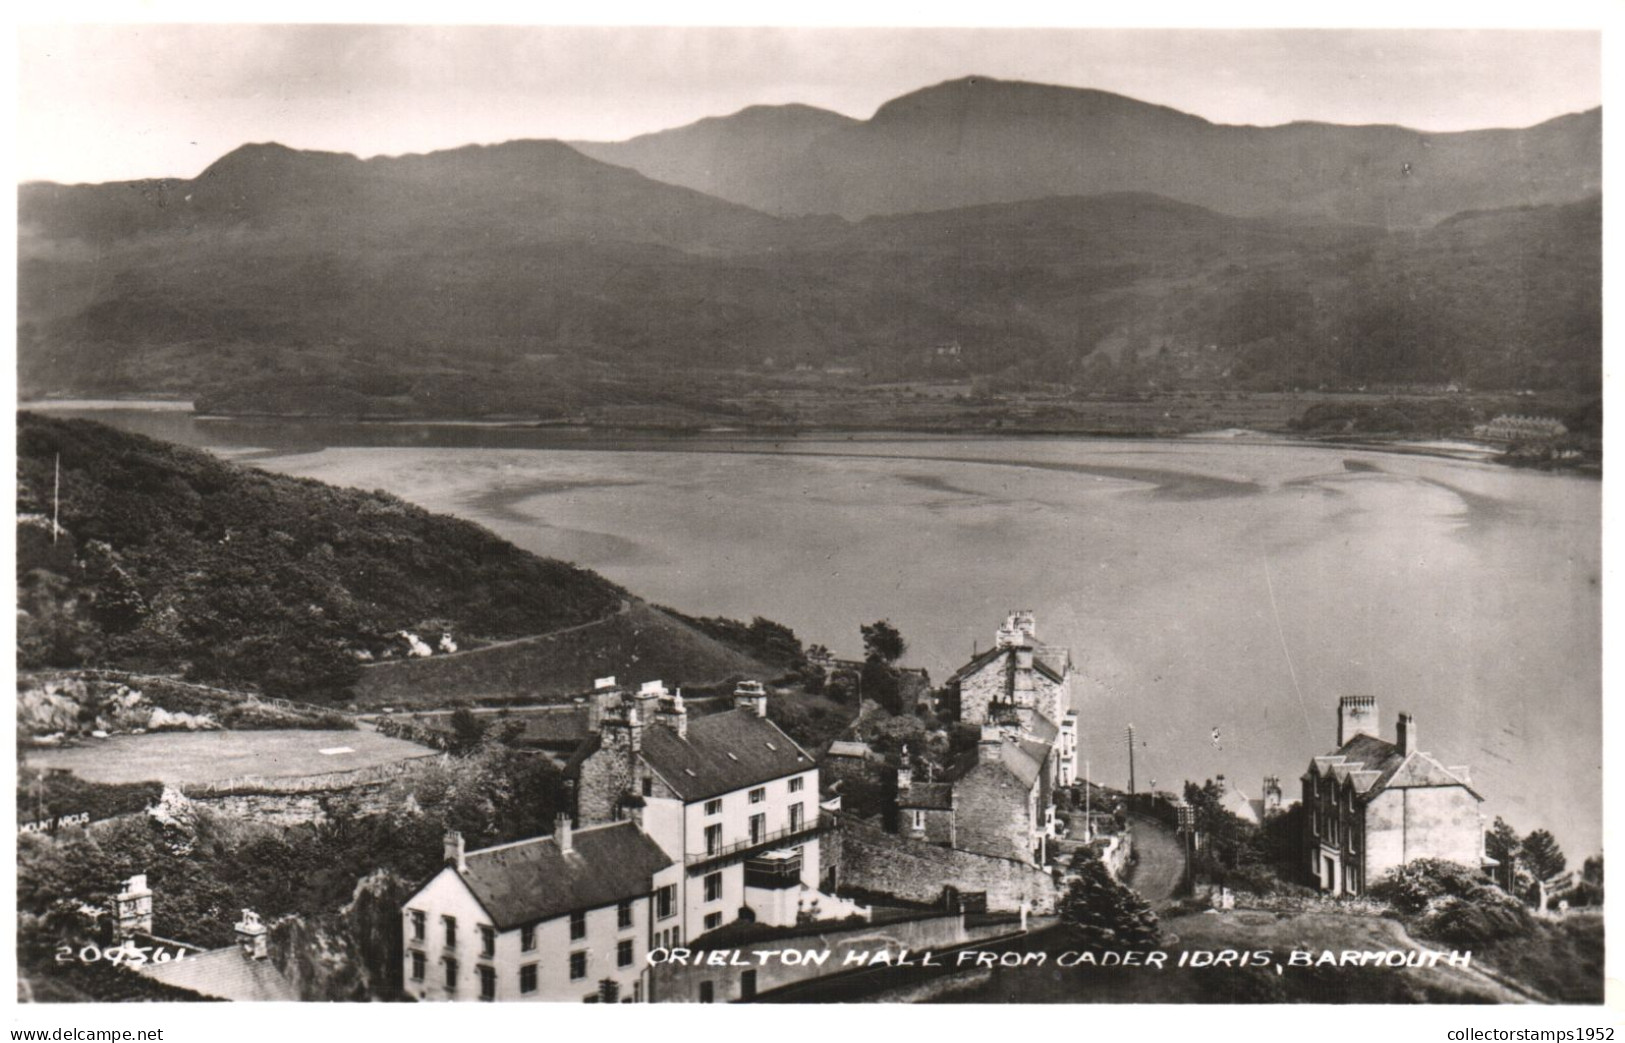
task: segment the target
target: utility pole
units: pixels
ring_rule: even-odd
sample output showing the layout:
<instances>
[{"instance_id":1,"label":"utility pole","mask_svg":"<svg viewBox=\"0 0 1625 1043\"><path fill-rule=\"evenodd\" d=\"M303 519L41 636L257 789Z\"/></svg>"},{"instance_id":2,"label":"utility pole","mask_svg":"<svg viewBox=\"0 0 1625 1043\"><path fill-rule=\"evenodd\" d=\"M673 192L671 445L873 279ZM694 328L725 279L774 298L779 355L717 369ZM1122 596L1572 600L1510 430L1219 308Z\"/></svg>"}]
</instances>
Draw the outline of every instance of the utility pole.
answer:
<instances>
[{"instance_id":1,"label":"utility pole","mask_svg":"<svg viewBox=\"0 0 1625 1043\"><path fill-rule=\"evenodd\" d=\"M54 472L53 501L52 538L53 546L57 543L60 528L59 524L60 506L60 452L55 457Z\"/></svg>"},{"instance_id":2,"label":"utility pole","mask_svg":"<svg viewBox=\"0 0 1625 1043\"><path fill-rule=\"evenodd\" d=\"M1129 793L1131 800L1136 794L1134 757L1135 739L1135 729L1131 722L1127 727L1126 732L1127 736L1129 764Z\"/></svg>"}]
</instances>

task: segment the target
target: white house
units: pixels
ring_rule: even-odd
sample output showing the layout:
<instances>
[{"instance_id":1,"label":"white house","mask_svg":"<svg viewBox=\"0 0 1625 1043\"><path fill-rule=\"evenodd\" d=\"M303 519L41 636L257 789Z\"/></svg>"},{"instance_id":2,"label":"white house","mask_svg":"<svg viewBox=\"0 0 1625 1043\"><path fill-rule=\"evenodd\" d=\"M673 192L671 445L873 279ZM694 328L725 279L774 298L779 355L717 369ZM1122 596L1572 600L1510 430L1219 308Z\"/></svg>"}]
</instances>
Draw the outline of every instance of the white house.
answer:
<instances>
[{"instance_id":1,"label":"white house","mask_svg":"<svg viewBox=\"0 0 1625 1043\"><path fill-rule=\"evenodd\" d=\"M404 983L407 993L420 1000L643 1002L646 996L649 946L662 920L677 923L680 867L630 821L572 829L568 816L560 815L553 835L467 852L460 833L447 834L446 865L403 906Z\"/></svg>"},{"instance_id":2,"label":"white house","mask_svg":"<svg viewBox=\"0 0 1625 1043\"><path fill-rule=\"evenodd\" d=\"M595 730L565 769L576 785L579 816L584 820L633 819L682 870L679 888L680 922L655 925L654 945L681 945L743 917L776 927L851 913L853 906L821 892L819 772L811 756L767 718L767 695L759 682L745 682L736 690L734 710L691 718L680 694L654 681L635 692L606 687L595 693L592 714Z\"/></svg>"}]
</instances>

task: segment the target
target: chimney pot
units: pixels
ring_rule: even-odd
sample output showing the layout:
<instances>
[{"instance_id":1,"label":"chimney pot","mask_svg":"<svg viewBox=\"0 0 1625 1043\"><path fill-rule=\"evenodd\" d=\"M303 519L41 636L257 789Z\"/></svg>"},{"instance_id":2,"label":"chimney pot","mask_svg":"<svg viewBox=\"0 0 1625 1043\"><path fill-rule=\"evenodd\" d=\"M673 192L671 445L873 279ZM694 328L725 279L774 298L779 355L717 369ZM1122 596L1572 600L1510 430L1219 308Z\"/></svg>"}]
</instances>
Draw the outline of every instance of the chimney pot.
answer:
<instances>
[{"instance_id":1,"label":"chimney pot","mask_svg":"<svg viewBox=\"0 0 1625 1043\"><path fill-rule=\"evenodd\" d=\"M554 837L556 843L561 853L570 853L573 849L572 822L569 814L561 812L556 815Z\"/></svg>"},{"instance_id":2,"label":"chimney pot","mask_svg":"<svg viewBox=\"0 0 1625 1043\"><path fill-rule=\"evenodd\" d=\"M242 920L234 926L239 947L246 959L261 960L268 958L267 928L261 923L258 914L249 909L242 909Z\"/></svg>"},{"instance_id":3,"label":"chimney pot","mask_svg":"<svg viewBox=\"0 0 1625 1043\"><path fill-rule=\"evenodd\" d=\"M445 838L444 853L444 864L453 865L459 873L465 873L467 869L465 843L463 835L458 830L447 831Z\"/></svg>"},{"instance_id":4,"label":"chimney pot","mask_svg":"<svg viewBox=\"0 0 1625 1043\"><path fill-rule=\"evenodd\" d=\"M1414 717L1408 713L1399 714L1396 730L1396 743L1402 756L1418 751L1418 732Z\"/></svg>"}]
</instances>

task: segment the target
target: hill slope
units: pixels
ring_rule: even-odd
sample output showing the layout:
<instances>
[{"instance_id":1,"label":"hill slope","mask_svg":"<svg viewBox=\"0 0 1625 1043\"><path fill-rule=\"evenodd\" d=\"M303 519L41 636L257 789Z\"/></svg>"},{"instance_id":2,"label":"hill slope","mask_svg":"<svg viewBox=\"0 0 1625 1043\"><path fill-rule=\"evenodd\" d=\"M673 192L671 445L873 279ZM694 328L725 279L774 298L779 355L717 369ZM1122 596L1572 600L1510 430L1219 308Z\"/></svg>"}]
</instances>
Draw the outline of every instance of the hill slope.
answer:
<instances>
[{"instance_id":1,"label":"hill slope","mask_svg":"<svg viewBox=\"0 0 1625 1043\"><path fill-rule=\"evenodd\" d=\"M596 157L767 211L786 215L832 213L854 218L1068 195L1144 190L1241 216L1295 215L1396 227L1425 225L1462 210L1575 201L1600 190L1600 110L1565 116L1525 129L1433 134L1400 127L1297 123L1273 127L1229 126L1108 92L972 76L928 87L891 100L866 121L828 121L823 133L789 136L777 125L748 112L626 142L579 145Z\"/></svg>"},{"instance_id":2,"label":"hill slope","mask_svg":"<svg viewBox=\"0 0 1625 1043\"><path fill-rule=\"evenodd\" d=\"M341 694L360 678L360 661L403 651L402 630L422 633L431 643L444 631L464 645L541 634L613 617L627 594L595 573L524 552L471 523L429 513L383 493L341 489L222 462L212 456L85 421L60 420L22 413L18 429L19 667L119 667L243 685L294 697ZM666 616L661 636L646 643L653 650L717 642ZM61 457L61 536L53 543L49 519L57 457ZM723 674L741 665L730 658Z\"/></svg>"}]
</instances>

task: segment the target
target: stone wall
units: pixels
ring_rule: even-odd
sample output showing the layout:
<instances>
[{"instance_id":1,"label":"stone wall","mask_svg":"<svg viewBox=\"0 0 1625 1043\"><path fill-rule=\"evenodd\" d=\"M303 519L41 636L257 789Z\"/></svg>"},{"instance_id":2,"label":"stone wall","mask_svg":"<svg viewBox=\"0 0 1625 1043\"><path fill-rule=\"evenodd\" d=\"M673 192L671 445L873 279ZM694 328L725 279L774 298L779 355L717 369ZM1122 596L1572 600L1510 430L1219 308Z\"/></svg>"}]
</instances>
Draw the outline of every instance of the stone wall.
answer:
<instances>
[{"instance_id":1,"label":"stone wall","mask_svg":"<svg viewBox=\"0 0 1625 1043\"><path fill-rule=\"evenodd\" d=\"M1024 900L1034 912L1053 912L1058 898L1058 888L1047 872L1022 862L928 844L894 836L873 825L841 817L834 832L840 838L839 884L912 902L931 903L941 901L945 885L963 892L986 892L988 911L1018 912Z\"/></svg>"}]
</instances>

